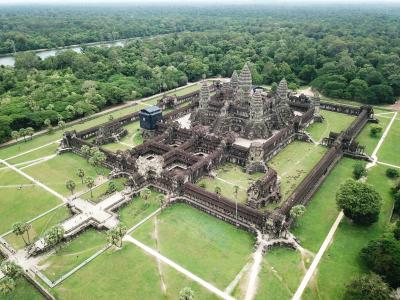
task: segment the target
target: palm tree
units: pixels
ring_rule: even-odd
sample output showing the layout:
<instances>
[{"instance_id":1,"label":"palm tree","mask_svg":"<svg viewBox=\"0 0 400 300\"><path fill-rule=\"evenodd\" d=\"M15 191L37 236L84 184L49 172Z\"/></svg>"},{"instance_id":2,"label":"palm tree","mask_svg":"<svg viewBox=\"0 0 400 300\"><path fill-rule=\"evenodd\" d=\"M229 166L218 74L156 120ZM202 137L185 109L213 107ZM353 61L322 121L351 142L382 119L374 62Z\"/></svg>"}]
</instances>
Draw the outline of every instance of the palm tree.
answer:
<instances>
[{"instance_id":1,"label":"palm tree","mask_svg":"<svg viewBox=\"0 0 400 300\"><path fill-rule=\"evenodd\" d=\"M13 223L12 229L13 233L17 236L21 236L21 237L25 244L25 246L28 246L28 242L25 240L24 235L24 234L27 230L27 224L22 222L18 222L14 224Z\"/></svg>"},{"instance_id":2,"label":"palm tree","mask_svg":"<svg viewBox=\"0 0 400 300\"><path fill-rule=\"evenodd\" d=\"M18 140L20 136L19 132L17 131L12 131L11 133L11 137L17 141L18 141Z\"/></svg>"},{"instance_id":3,"label":"palm tree","mask_svg":"<svg viewBox=\"0 0 400 300\"><path fill-rule=\"evenodd\" d=\"M140 191L140 196L144 201L147 206L148 204L148 200L151 194L151 192L149 188L145 188Z\"/></svg>"},{"instance_id":4,"label":"palm tree","mask_svg":"<svg viewBox=\"0 0 400 300\"><path fill-rule=\"evenodd\" d=\"M25 128L20 128L19 133L19 135L23 137L24 141L25 142L26 142L26 138L27 132Z\"/></svg>"},{"instance_id":5,"label":"palm tree","mask_svg":"<svg viewBox=\"0 0 400 300\"><path fill-rule=\"evenodd\" d=\"M216 186L214 190L216 194L221 195L221 188L218 186Z\"/></svg>"},{"instance_id":6,"label":"palm tree","mask_svg":"<svg viewBox=\"0 0 400 300\"><path fill-rule=\"evenodd\" d=\"M115 227L109 230L108 234L108 239L110 243L118 247L122 247L122 239L125 234L126 234L127 230L125 225L121 223Z\"/></svg>"},{"instance_id":7,"label":"palm tree","mask_svg":"<svg viewBox=\"0 0 400 300\"><path fill-rule=\"evenodd\" d=\"M90 147L87 145L83 145L80 150L81 150L82 155L88 160L90 156Z\"/></svg>"},{"instance_id":8,"label":"palm tree","mask_svg":"<svg viewBox=\"0 0 400 300\"><path fill-rule=\"evenodd\" d=\"M0 292L5 295L9 294L15 290L16 286L15 280L9 277L4 277L0 282Z\"/></svg>"},{"instance_id":9,"label":"palm tree","mask_svg":"<svg viewBox=\"0 0 400 300\"><path fill-rule=\"evenodd\" d=\"M94 187L94 180L93 178L89 176L90 177L86 177L85 181L87 188L91 189L90 190L91 198L93 198L92 188Z\"/></svg>"},{"instance_id":10,"label":"palm tree","mask_svg":"<svg viewBox=\"0 0 400 300\"><path fill-rule=\"evenodd\" d=\"M83 169L79 168L76 173L76 175L80 178L81 178L82 185L84 183L83 180L85 175L85 171Z\"/></svg>"},{"instance_id":11,"label":"palm tree","mask_svg":"<svg viewBox=\"0 0 400 300\"><path fill-rule=\"evenodd\" d=\"M72 180L68 180L66 183L66 187L71 193L72 196L74 191L74 190L76 186L75 182Z\"/></svg>"},{"instance_id":12,"label":"palm tree","mask_svg":"<svg viewBox=\"0 0 400 300\"><path fill-rule=\"evenodd\" d=\"M157 198L160 204L160 205L161 210L164 206L165 202L165 196L164 194L161 194L157 195Z\"/></svg>"},{"instance_id":13,"label":"palm tree","mask_svg":"<svg viewBox=\"0 0 400 300\"><path fill-rule=\"evenodd\" d=\"M235 203L236 218L237 220L238 212L238 208L237 203L238 205L237 199L238 195L239 187L240 186L236 185L234 187Z\"/></svg>"},{"instance_id":14,"label":"palm tree","mask_svg":"<svg viewBox=\"0 0 400 300\"><path fill-rule=\"evenodd\" d=\"M63 239L64 235L64 228L60 225L56 225L52 227L45 232L43 238L45 242L48 246L53 247L55 246Z\"/></svg>"},{"instance_id":15,"label":"palm tree","mask_svg":"<svg viewBox=\"0 0 400 300\"><path fill-rule=\"evenodd\" d=\"M31 127L27 127L26 129L26 133L28 136L29 134L31 141L34 133L34 129Z\"/></svg>"}]
</instances>

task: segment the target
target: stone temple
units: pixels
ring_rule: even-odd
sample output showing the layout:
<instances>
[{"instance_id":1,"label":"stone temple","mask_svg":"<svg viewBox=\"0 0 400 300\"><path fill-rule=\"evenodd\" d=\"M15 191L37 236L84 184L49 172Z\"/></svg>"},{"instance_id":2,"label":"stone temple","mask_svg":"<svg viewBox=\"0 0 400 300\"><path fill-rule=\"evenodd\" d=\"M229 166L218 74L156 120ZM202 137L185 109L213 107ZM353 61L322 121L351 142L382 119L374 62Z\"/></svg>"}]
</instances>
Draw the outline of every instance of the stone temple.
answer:
<instances>
[{"instance_id":1,"label":"stone temple","mask_svg":"<svg viewBox=\"0 0 400 300\"><path fill-rule=\"evenodd\" d=\"M269 137L276 131L288 126L293 119L294 115L289 105L288 89L286 80L284 79L280 82L277 91L273 93L263 92L261 89L253 88L251 72L246 62L239 76L235 70L229 82L226 82L216 89L215 95L211 96L207 82L203 81L200 92L199 107L191 116L192 125L201 125L209 127L209 131L218 135L229 132L234 132L242 137L250 139L265 139Z\"/></svg>"}]
</instances>

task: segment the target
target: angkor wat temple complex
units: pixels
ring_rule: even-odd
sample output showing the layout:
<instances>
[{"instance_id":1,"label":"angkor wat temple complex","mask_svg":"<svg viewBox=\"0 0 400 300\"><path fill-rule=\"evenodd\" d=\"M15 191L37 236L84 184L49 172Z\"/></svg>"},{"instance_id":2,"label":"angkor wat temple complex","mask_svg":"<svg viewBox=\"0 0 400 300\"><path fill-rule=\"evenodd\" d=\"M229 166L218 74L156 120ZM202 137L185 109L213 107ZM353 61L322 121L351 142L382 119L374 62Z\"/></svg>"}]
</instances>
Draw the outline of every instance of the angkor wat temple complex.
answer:
<instances>
[{"instance_id":1,"label":"angkor wat temple complex","mask_svg":"<svg viewBox=\"0 0 400 300\"><path fill-rule=\"evenodd\" d=\"M228 82L214 81L210 87L207 81L203 81L200 90L181 97L168 96L159 101L158 105L162 110L173 106L175 110L164 115L161 120L157 119L153 130L144 129L146 138L143 144L129 150L113 152L100 147L107 157L104 166L112 169L111 176L128 178L128 183L133 193L138 193L144 186L150 186L167 194L169 203L184 202L226 221L251 231L257 230L272 236L279 236L284 233L290 224L290 209L295 205L301 204L305 205L338 161L345 155L361 159L369 159L355 140L365 123L373 119L373 111L371 107L354 107L320 101L318 97L310 97L303 95L295 95L290 92L284 79L280 83L277 92L268 92L261 88L253 88L250 71L247 63L239 75L235 71ZM268 161L295 139L312 142L304 129L315 121L320 121L319 108L358 116L346 131L338 133L332 133L325 139L323 144L330 149L293 192L286 201L281 201L278 173L268 166ZM262 177L251 184L247 191L247 203L241 204L197 186L196 182L203 176L209 175L213 170L227 162L237 164L249 173L258 172L265 173ZM123 126L139 120L141 113L137 112L79 132L66 132L62 142L62 151L72 151L82 156L81 149L83 145L94 146L89 140L100 135L107 142L111 136L121 134ZM270 203L280 203L273 209L264 208ZM186 118L189 124L182 126L181 118Z\"/></svg>"},{"instance_id":2,"label":"angkor wat temple complex","mask_svg":"<svg viewBox=\"0 0 400 300\"><path fill-rule=\"evenodd\" d=\"M203 82L200 92L199 106L191 116L193 125L200 124L209 127L210 131L216 134L222 134L228 132L234 132L245 138L252 139L261 138L265 139L271 136L273 132L281 129L289 125L293 120L294 115L289 105L288 90L287 84L285 78L280 82L277 93L268 93L264 92L259 88L253 88L251 72L246 63L239 75L234 71L230 81L223 83L221 88L217 89L214 97L210 97L209 88L206 81Z\"/></svg>"}]
</instances>

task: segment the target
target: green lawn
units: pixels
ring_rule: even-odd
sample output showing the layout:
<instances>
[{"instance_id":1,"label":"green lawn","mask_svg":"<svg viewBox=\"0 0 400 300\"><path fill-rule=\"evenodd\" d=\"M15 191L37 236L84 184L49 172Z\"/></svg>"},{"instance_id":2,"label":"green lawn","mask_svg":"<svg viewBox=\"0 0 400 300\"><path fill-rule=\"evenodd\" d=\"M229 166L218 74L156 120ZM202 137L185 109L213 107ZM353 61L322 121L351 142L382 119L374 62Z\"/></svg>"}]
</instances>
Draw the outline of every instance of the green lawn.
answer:
<instances>
[{"instance_id":1,"label":"green lawn","mask_svg":"<svg viewBox=\"0 0 400 300\"><path fill-rule=\"evenodd\" d=\"M97 203L101 201L107 197L106 193L109 185L109 182L114 182L118 191L122 191L124 188L124 183L126 182L126 178L117 178L105 183L104 183L97 187L92 189L92 195L90 191L88 191L84 194L80 196L80 198L92 201L93 202ZM90 196L93 195L93 197Z\"/></svg>"},{"instance_id":2,"label":"green lawn","mask_svg":"<svg viewBox=\"0 0 400 300\"><path fill-rule=\"evenodd\" d=\"M36 288L27 281L24 277L20 277L20 278L16 280L16 289L10 294L6 295L0 294L0 299L5 300L44 300L44 298Z\"/></svg>"},{"instance_id":3,"label":"green lawn","mask_svg":"<svg viewBox=\"0 0 400 300\"><path fill-rule=\"evenodd\" d=\"M383 144L378 153L379 161L391 164L400 165L400 120L396 119L393 123L391 128Z\"/></svg>"},{"instance_id":4,"label":"green lawn","mask_svg":"<svg viewBox=\"0 0 400 300\"><path fill-rule=\"evenodd\" d=\"M59 147L59 143L54 143L45 147L29 153L23 155L7 161L8 163L13 164L17 164L22 163L36 159L54 154L55 154L58 147Z\"/></svg>"},{"instance_id":5,"label":"green lawn","mask_svg":"<svg viewBox=\"0 0 400 300\"><path fill-rule=\"evenodd\" d=\"M0 198L0 233L4 233L11 229L12 224L19 221L27 221L48 210L56 206L61 203L60 200L41 188L35 185L18 187L5 187L9 185L29 184L29 182L26 178L11 170L7 169L0 170L0 187L0 191L2 195Z\"/></svg>"},{"instance_id":6,"label":"green lawn","mask_svg":"<svg viewBox=\"0 0 400 300\"><path fill-rule=\"evenodd\" d=\"M377 124L371 123L367 123L357 138L357 142L366 147L365 152L370 156L378 143L390 120L388 117L392 117L392 112L391 114L387 114L383 116L376 116L376 117L379 121L379 126L383 127L382 128L382 132L376 137L371 137L370 132L371 128L375 126L377 126Z\"/></svg>"},{"instance_id":7,"label":"green lawn","mask_svg":"<svg viewBox=\"0 0 400 300\"><path fill-rule=\"evenodd\" d=\"M195 274L214 284L222 290L226 288L249 260L254 247L255 237L247 232L240 230L235 227L207 214L185 204L176 204L164 210L159 216L150 220L132 233L133 237L154 248L158 248L161 254L176 262Z\"/></svg>"},{"instance_id":8,"label":"green lawn","mask_svg":"<svg viewBox=\"0 0 400 300\"><path fill-rule=\"evenodd\" d=\"M195 292L195 299L217 299L209 292L168 266L162 264L161 269L162 278L166 287L166 292L162 292L161 282L156 260L152 257L146 254L139 248L131 244L124 244L123 248L119 250L110 249L98 257L76 273L54 288L56 298L62 300L71 300L82 299L89 300L116 299L120 300L147 299L177 299L180 290L184 287L188 286Z\"/></svg>"},{"instance_id":9,"label":"green lawn","mask_svg":"<svg viewBox=\"0 0 400 300\"><path fill-rule=\"evenodd\" d=\"M336 132L340 132L346 129L351 123L355 118L354 116L323 110L321 110L320 113L324 118L323 122L321 123L316 122L312 124L308 127L306 131L310 133L314 140L319 141L328 136L331 131Z\"/></svg>"},{"instance_id":10,"label":"green lawn","mask_svg":"<svg viewBox=\"0 0 400 300\"><path fill-rule=\"evenodd\" d=\"M69 241L62 245L61 249L40 262L40 266L44 268L42 272L51 280L54 281L58 279L63 275L81 263L94 254L107 244L107 238L105 233L94 229L89 229L73 238Z\"/></svg>"},{"instance_id":11,"label":"green lawn","mask_svg":"<svg viewBox=\"0 0 400 300\"><path fill-rule=\"evenodd\" d=\"M352 224L346 217L339 226L334 238L333 242L324 255L318 268L318 272L311 287L307 288L305 295L302 299L341 299L345 290L345 286L351 279L359 274L367 271L361 264L358 258L359 252L370 240L380 237L384 232L390 218L393 202L389 189L393 186L394 182L385 176L386 167L377 165L368 172L368 183L372 185L379 192L383 199L383 204L378 222L368 227L357 226Z\"/></svg>"},{"instance_id":12,"label":"green lawn","mask_svg":"<svg viewBox=\"0 0 400 300\"><path fill-rule=\"evenodd\" d=\"M237 197L238 201L242 203L246 203L247 199L247 190L251 183L262 177L265 174L259 173L249 174L245 172L243 168L234 164L228 163L219 167L216 171L216 177L214 178L207 176L202 177L196 184L199 186L205 185L205 189L209 191L214 192L216 187L221 187L221 195L230 199L234 200L234 187L235 185L239 186L238 196Z\"/></svg>"},{"instance_id":13,"label":"green lawn","mask_svg":"<svg viewBox=\"0 0 400 300\"><path fill-rule=\"evenodd\" d=\"M118 211L119 217L121 222L126 225L128 229L136 224L148 216L155 211L160 207L160 203L157 199L158 192L152 191L148 200L147 199L147 203L139 196L134 197L127 205L123 207Z\"/></svg>"},{"instance_id":14,"label":"green lawn","mask_svg":"<svg viewBox=\"0 0 400 300\"><path fill-rule=\"evenodd\" d=\"M268 163L269 166L276 170L280 178L281 192L283 201L286 200L308 173L318 162L327 151L325 147L320 146L310 143L295 141L290 144L271 160ZM273 207L280 205L278 204L274 204Z\"/></svg>"},{"instance_id":15,"label":"green lawn","mask_svg":"<svg viewBox=\"0 0 400 300\"><path fill-rule=\"evenodd\" d=\"M68 208L64 206L58 208L50 213L38 219L31 223L32 227L29 231L29 236L31 243L37 239L49 228L55 225L60 223L69 217L71 214ZM11 233L5 237L6 241L10 243L15 249L24 248L25 244L21 236L17 236ZM26 235L24 235L24 238L27 239Z\"/></svg>"},{"instance_id":16,"label":"green lawn","mask_svg":"<svg viewBox=\"0 0 400 300\"><path fill-rule=\"evenodd\" d=\"M81 179L76 175L76 171L80 168L84 169L86 177L91 176L94 178L98 177L96 169L87 162L84 158L72 153L65 153L45 162L41 163L28 168L24 169L25 172L58 192L66 196L70 195L70 191L65 186L66 181L71 179L75 181L76 185L75 192L85 190L87 189L85 185L81 183ZM109 170L102 168L97 168L98 172L108 176Z\"/></svg>"}]
</instances>

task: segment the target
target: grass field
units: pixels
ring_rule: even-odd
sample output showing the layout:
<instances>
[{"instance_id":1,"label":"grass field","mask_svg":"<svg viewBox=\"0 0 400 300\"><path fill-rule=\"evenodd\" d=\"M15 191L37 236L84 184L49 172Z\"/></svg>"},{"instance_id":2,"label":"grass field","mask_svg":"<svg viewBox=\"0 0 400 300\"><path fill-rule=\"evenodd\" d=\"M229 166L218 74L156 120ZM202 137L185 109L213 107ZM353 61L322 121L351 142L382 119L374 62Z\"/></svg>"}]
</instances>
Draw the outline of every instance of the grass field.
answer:
<instances>
[{"instance_id":1,"label":"grass field","mask_svg":"<svg viewBox=\"0 0 400 300\"><path fill-rule=\"evenodd\" d=\"M309 126L306 131L312 136L314 140L319 141L328 136L331 131L336 132L340 132L346 129L351 123L355 118L354 116L324 110L320 110L320 114L324 117L324 121L321 123L316 122Z\"/></svg>"},{"instance_id":2,"label":"grass field","mask_svg":"<svg viewBox=\"0 0 400 300\"><path fill-rule=\"evenodd\" d=\"M27 221L48 210L56 206L61 203L59 199L35 185L18 186L24 184L30 184L26 178L11 170L7 169L0 170L0 191L2 196L0 198L0 233L4 233L11 229L12 224L19 221ZM6 185L13 185L10 187Z\"/></svg>"},{"instance_id":3,"label":"grass field","mask_svg":"<svg viewBox=\"0 0 400 300\"><path fill-rule=\"evenodd\" d=\"M393 123L391 128L383 144L378 153L379 161L387 163L396 165L400 165L400 120L396 119Z\"/></svg>"},{"instance_id":4,"label":"grass field","mask_svg":"<svg viewBox=\"0 0 400 300\"><path fill-rule=\"evenodd\" d=\"M211 192L215 192L215 187L220 187L222 196L235 200L234 191L234 187L236 184L239 188L237 198L238 202L246 203L247 197L247 190L251 183L262 177L265 174L261 173L257 173L251 174L246 173L242 167L229 163L223 165L216 169L216 177L214 178L206 176L202 177L196 184L199 186L205 185L205 189Z\"/></svg>"},{"instance_id":5,"label":"grass field","mask_svg":"<svg viewBox=\"0 0 400 300\"><path fill-rule=\"evenodd\" d=\"M357 138L357 143L358 141L361 145L365 146L365 153L369 154L370 156L378 143L382 135L390 121L390 119L393 115L392 112L391 114L387 114L383 116L377 116L375 117L379 120L379 124L378 126L382 127L382 132L376 137L371 137L370 132L371 128L375 126L377 126L377 124L371 123L367 123Z\"/></svg>"},{"instance_id":6,"label":"grass field","mask_svg":"<svg viewBox=\"0 0 400 300\"><path fill-rule=\"evenodd\" d=\"M283 201L287 199L293 191L307 174L317 163L327 151L324 147L308 143L297 141L295 141L290 144L271 160L268 163L269 166L276 170L280 178L281 192ZM278 206L279 204L273 204L273 206Z\"/></svg>"},{"instance_id":7,"label":"grass field","mask_svg":"<svg viewBox=\"0 0 400 300\"><path fill-rule=\"evenodd\" d=\"M99 167L97 169L89 164L84 158L72 153L65 153L50 160L33 166L23 170L25 172L58 192L66 196L70 195L70 191L65 186L66 181L71 179L75 181L76 185L75 192L86 190L85 184L82 185L81 180L76 174L76 171L80 168L84 169L86 177L90 176L94 178L100 176L96 173L101 173L108 176L109 170L104 168Z\"/></svg>"},{"instance_id":8,"label":"grass field","mask_svg":"<svg viewBox=\"0 0 400 300\"><path fill-rule=\"evenodd\" d=\"M157 261L152 257L146 254L140 249L133 245L129 244L125 244L121 250L110 249L105 252L58 286L54 288L57 299L64 300L73 300L77 299L94 300L100 300L117 299L121 300L146 299L177 299L180 290L184 287L188 286L195 292L195 299L216 299L213 295L168 266L161 264L161 277L157 265ZM160 277L164 282L167 290L163 293Z\"/></svg>"},{"instance_id":9,"label":"grass field","mask_svg":"<svg viewBox=\"0 0 400 300\"><path fill-rule=\"evenodd\" d=\"M31 223L31 228L29 232L30 241L33 242L37 239L49 228L55 225L60 223L66 219L71 216L69 209L64 206L58 208L50 213L38 219ZM6 241L10 243L15 249L19 249L24 248L25 244L23 240L20 236L16 236L12 232L5 237ZM24 235L24 236L26 240L26 235Z\"/></svg>"},{"instance_id":10,"label":"grass field","mask_svg":"<svg viewBox=\"0 0 400 300\"><path fill-rule=\"evenodd\" d=\"M107 182L106 182L97 187L92 189L92 195L90 191L85 192L84 194L80 196L80 198L91 201L97 203L103 200L107 197L107 194L106 194L109 184L111 181L115 183L117 191L122 191L124 188L124 183L126 182L126 178L117 178Z\"/></svg>"},{"instance_id":11,"label":"grass field","mask_svg":"<svg viewBox=\"0 0 400 300\"><path fill-rule=\"evenodd\" d=\"M383 199L383 203L380 216L378 222L368 227L357 226L350 223L348 219L344 219L339 226L334 238L333 242L323 257L320 263L317 274L312 285L307 289L303 299L341 299L345 290L345 286L351 279L359 274L367 271L360 262L358 258L359 252L370 240L377 238L383 234L390 218L393 201L390 190L394 182L385 176L386 167L376 166L369 171L367 182L372 185L379 192Z\"/></svg>"},{"instance_id":12,"label":"grass field","mask_svg":"<svg viewBox=\"0 0 400 300\"><path fill-rule=\"evenodd\" d=\"M134 197L127 205L121 208L118 212L120 221L124 224L129 228L135 225L140 221L155 211L160 207L160 203L157 199L158 192L152 191L147 202L147 203L139 196Z\"/></svg>"},{"instance_id":13,"label":"grass field","mask_svg":"<svg viewBox=\"0 0 400 300\"><path fill-rule=\"evenodd\" d=\"M133 237L141 241L151 247L159 249L160 253L176 262L195 274L214 284L221 289L225 289L240 271L249 259L252 252L255 240L254 236L220 220L185 204L176 204L164 210L160 215L146 223L137 230L132 233Z\"/></svg>"},{"instance_id":14,"label":"grass field","mask_svg":"<svg viewBox=\"0 0 400 300\"><path fill-rule=\"evenodd\" d=\"M107 238L105 232L100 232L94 229L89 229L62 245L60 250L46 258L46 259L40 262L40 266L44 268L42 272L53 282L94 254L107 244Z\"/></svg>"},{"instance_id":15,"label":"grass field","mask_svg":"<svg viewBox=\"0 0 400 300\"><path fill-rule=\"evenodd\" d=\"M26 162L37 159L42 157L49 156L55 154L57 149L60 145L58 143L54 143L47 146L37 150L30 153L25 154L15 158L7 161L8 163L13 164L22 164L19 166L23 166L27 164Z\"/></svg>"}]
</instances>

